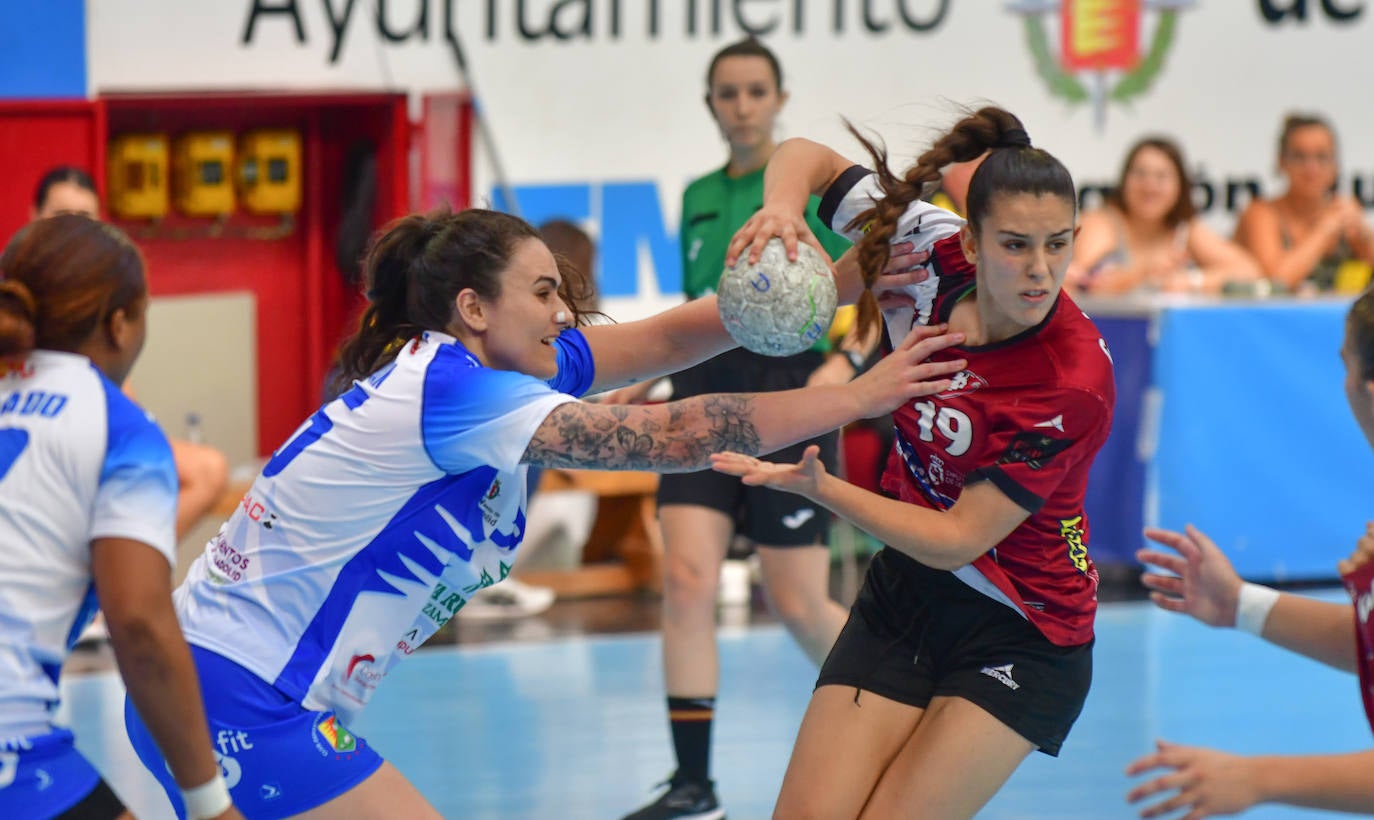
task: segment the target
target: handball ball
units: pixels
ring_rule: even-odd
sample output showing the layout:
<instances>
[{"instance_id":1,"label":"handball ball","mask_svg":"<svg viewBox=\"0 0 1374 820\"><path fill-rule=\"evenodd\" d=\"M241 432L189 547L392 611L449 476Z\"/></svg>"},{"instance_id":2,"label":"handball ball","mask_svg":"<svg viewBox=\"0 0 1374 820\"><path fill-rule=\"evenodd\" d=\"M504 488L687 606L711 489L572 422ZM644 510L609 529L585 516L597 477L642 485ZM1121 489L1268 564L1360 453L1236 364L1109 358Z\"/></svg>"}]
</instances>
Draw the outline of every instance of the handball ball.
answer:
<instances>
[{"instance_id":1,"label":"handball ball","mask_svg":"<svg viewBox=\"0 0 1374 820\"><path fill-rule=\"evenodd\" d=\"M798 243L798 261L788 261L782 239L774 238L768 242L756 264L749 264L746 255L724 271L717 287L718 309L726 329L737 342L748 350L770 356L789 356L805 351L826 333L832 322L837 304L837 287L822 254L809 245Z\"/></svg>"}]
</instances>

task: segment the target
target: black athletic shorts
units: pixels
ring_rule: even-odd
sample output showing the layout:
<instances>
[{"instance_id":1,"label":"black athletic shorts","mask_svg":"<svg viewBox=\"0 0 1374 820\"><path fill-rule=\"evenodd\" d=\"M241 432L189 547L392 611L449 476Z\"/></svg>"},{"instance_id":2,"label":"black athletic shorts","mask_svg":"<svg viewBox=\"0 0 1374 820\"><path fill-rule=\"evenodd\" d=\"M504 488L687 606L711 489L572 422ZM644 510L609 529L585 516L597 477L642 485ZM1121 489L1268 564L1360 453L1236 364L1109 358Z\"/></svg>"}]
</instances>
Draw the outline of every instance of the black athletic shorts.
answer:
<instances>
[{"instance_id":1,"label":"black athletic shorts","mask_svg":"<svg viewBox=\"0 0 1374 820\"><path fill-rule=\"evenodd\" d=\"M845 626L822 667L817 684L851 686L918 708L925 708L935 696L957 696L976 704L1050 756L1057 756L1063 742L1082 709L1091 683L1093 642L1065 648L1051 643L1022 615L968 586L949 572L932 569L889 547L876 554Z\"/></svg>"},{"instance_id":2,"label":"black athletic shorts","mask_svg":"<svg viewBox=\"0 0 1374 820\"><path fill-rule=\"evenodd\" d=\"M710 470L661 476L657 496L658 505L681 504L703 506L734 517L737 532L756 544L785 547L821 544L829 528L830 512L799 495L744 485L739 478ZM824 355L810 350L790 357L768 357L739 348L729 351L672 377L674 400L709 393L769 392L803 387L811 373L823 363ZM821 462L833 472L838 462L838 432L832 432L766 456L770 461L797 462L808 445L819 444Z\"/></svg>"},{"instance_id":3,"label":"black athletic shorts","mask_svg":"<svg viewBox=\"0 0 1374 820\"><path fill-rule=\"evenodd\" d=\"M125 806L102 778L88 794L74 805L56 817L55 820L113 820L124 814Z\"/></svg>"}]
</instances>

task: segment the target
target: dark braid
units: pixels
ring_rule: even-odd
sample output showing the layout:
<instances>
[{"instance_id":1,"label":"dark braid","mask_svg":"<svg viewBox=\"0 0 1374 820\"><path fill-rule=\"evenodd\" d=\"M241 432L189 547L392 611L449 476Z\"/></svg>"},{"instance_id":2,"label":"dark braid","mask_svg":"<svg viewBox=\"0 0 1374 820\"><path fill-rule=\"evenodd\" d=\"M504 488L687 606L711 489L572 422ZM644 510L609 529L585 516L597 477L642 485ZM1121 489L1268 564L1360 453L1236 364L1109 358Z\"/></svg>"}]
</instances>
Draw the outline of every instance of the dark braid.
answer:
<instances>
[{"instance_id":1,"label":"dark braid","mask_svg":"<svg viewBox=\"0 0 1374 820\"><path fill-rule=\"evenodd\" d=\"M869 289L888 264L891 242L899 220L910 204L922 198L928 185L939 181L941 170L949 164L974 160L993 147L1010 146L1025 138L1021 122L1014 115L1000 108L985 107L959 120L950 131L919 156L916 162L899 177L890 170L886 148L864 137L851 123L846 125L869 153L883 194L873 207L858 215L846 228L864 227L864 235L856 245L856 253L866 290L858 304L858 327L865 330L880 321L876 300ZM975 215L970 211L970 222L976 222Z\"/></svg>"}]
</instances>

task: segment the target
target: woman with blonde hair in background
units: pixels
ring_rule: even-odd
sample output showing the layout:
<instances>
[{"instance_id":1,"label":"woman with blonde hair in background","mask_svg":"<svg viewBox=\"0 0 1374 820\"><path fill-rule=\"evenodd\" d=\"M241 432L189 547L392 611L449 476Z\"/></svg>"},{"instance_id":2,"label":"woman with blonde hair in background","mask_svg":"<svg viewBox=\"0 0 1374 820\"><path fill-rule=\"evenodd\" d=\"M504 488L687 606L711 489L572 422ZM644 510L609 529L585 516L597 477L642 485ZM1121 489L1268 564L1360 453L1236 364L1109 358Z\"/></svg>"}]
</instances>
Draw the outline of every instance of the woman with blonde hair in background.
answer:
<instances>
[{"instance_id":1,"label":"woman with blonde hair in background","mask_svg":"<svg viewBox=\"0 0 1374 820\"><path fill-rule=\"evenodd\" d=\"M1352 196L1336 194L1339 168L1335 134L1329 123L1319 116L1294 114L1284 119L1278 146L1278 168L1289 184L1281 196L1251 202L1242 214L1236 228L1235 239L1257 257L1265 275L1281 292L1358 291L1368 283L1374 256L1374 235L1366 222L1362 204Z\"/></svg>"}]
</instances>

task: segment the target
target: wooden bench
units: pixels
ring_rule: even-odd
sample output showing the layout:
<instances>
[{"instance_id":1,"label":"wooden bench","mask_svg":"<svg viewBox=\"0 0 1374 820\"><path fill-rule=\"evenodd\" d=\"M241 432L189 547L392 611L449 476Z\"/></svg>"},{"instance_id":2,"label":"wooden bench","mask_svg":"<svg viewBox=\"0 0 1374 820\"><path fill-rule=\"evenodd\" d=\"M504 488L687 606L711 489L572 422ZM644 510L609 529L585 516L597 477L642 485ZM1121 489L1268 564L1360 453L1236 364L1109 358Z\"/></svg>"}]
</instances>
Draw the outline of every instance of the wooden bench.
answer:
<instances>
[{"instance_id":1,"label":"wooden bench","mask_svg":"<svg viewBox=\"0 0 1374 820\"><path fill-rule=\"evenodd\" d=\"M597 494L599 504L594 525L582 554L582 564L575 569L522 572L517 561L515 576L525 583L553 588L561 598L576 598L644 591L660 592L664 549L657 520L656 497L659 475L651 472L572 470L546 470L541 478L539 492L563 489L580 489Z\"/></svg>"}]
</instances>

